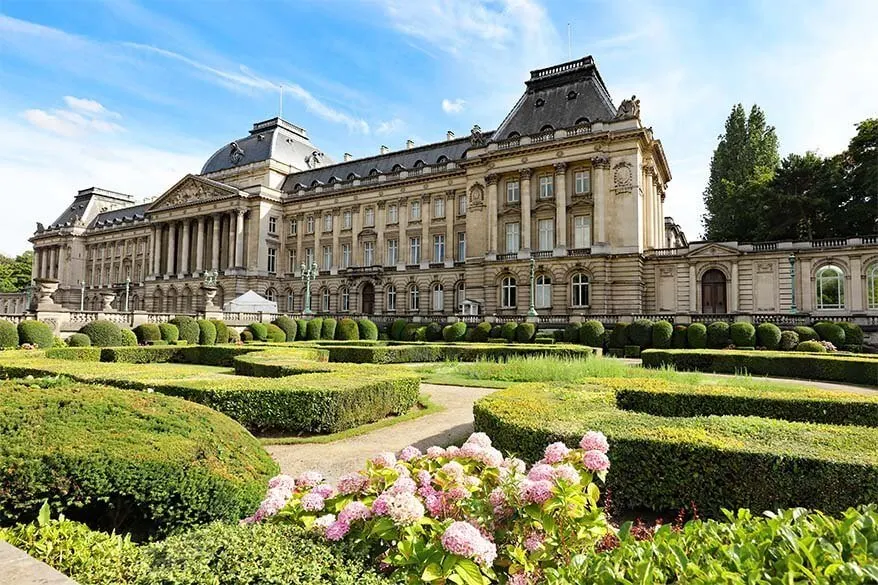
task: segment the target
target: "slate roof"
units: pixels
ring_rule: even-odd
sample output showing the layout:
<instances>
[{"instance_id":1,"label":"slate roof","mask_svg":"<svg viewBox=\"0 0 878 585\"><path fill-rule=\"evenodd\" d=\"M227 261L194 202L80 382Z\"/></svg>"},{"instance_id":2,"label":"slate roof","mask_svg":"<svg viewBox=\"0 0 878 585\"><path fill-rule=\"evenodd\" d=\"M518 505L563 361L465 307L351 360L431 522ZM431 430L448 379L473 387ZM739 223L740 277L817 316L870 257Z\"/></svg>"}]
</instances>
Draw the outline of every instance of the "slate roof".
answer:
<instances>
[{"instance_id":1,"label":"slate roof","mask_svg":"<svg viewBox=\"0 0 878 585\"><path fill-rule=\"evenodd\" d=\"M248 136L233 141L244 153L238 158L231 157L233 150L232 143L225 145L214 153L207 161L202 169L201 174L205 174L272 159L288 164L297 169L309 168L305 160L315 152L323 153L311 143L305 130L280 118L274 118L261 122L255 123ZM334 161L323 154L323 160L330 163Z\"/></svg>"},{"instance_id":2,"label":"slate roof","mask_svg":"<svg viewBox=\"0 0 878 585\"><path fill-rule=\"evenodd\" d=\"M117 204L120 202L133 203L133 197L129 195L108 190L92 187L86 189L80 190L75 197L71 205L67 207L55 221L45 228L49 230L65 227L71 227L79 220L85 217L86 213L93 213L88 207L94 208L95 203L93 200L97 198L97 202L109 200Z\"/></svg>"},{"instance_id":3,"label":"slate roof","mask_svg":"<svg viewBox=\"0 0 878 585\"><path fill-rule=\"evenodd\" d=\"M150 203L146 203L127 207L120 208L100 213L96 216L88 226L90 228L109 226L116 224L129 223L138 220L143 220L145 217L145 212Z\"/></svg>"},{"instance_id":4,"label":"slate roof","mask_svg":"<svg viewBox=\"0 0 878 585\"><path fill-rule=\"evenodd\" d=\"M292 174L285 179L282 191L287 192L294 192L299 184L309 188L315 180L326 185L334 178L339 181L346 181L352 174L364 179L375 170L381 174L395 172L394 168L398 165L408 171L422 165L436 165L442 156L448 161L458 161L463 159L465 153L471 146L470 136L467 137L444 141L366 158L362 158ZM483 132L484 139L489 140L492 132Z\"/></svg>"},{"instance_id":5,"label":"slate roof","mask_svg":"<svg viewBox=\"0 0 878 585\"><path fill-rule=\"evenodd\" d=\"M591 55L584 58L531 72L531 78L526 83L526 90L513 109L495 132L494 136L497 141L508 139L514 132L522 136L540 133L548 125L555 129L573 127L586 119L590 122L613 120L616 110Z\"/></svg>"}]
</instances>

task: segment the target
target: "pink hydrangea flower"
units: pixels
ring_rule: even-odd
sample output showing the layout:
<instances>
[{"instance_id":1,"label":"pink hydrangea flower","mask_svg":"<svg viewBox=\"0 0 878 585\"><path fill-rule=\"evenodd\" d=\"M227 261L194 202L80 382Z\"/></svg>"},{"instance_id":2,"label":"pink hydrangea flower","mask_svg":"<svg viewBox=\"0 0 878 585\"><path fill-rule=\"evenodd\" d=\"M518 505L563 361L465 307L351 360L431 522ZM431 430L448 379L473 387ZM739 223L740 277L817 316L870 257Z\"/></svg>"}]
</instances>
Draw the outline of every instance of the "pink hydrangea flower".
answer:
<instances>
[{"instance_id":1,"label":"pink hydrangea flower","mask_svg":"<svg viewBox=\"0 0 878 585\"><path fill-rule=\"evenodd\" d=\"M453 446L449 446L446 450L446 456L451 457L456 457L459 453L460 449L456 446L452 445Z\"/></svg>"},{"instance_id":2,"label":"pink hydrangea flower","mask_svg":"<svg viewBox=\"0 0 878 585\"><path fill-rule=\"evenodd\" d=\"M294 478L288 475L281 474L272 478L268 484L268 489L278 489L287 490L291 492L295 489L296 483Z\"/></svg>"},{"instance_id":3,"label":"pink hydrangea flower","mask_svg":"<svg viewBox=\"0 0 878 585\"><path fill-rule=\"evenodd\" d=\"M302 496L301 503L303 510L311 512L319 511L323 510L325 503L324 498L317 493L312 492Z\"/></svg>"},{"instance_id":4,"label":"pink hydrangea flower","mask_svg":"<svg viewBox=\"0 0 878 585\"><path fill-rule=\"evenodd\" d=\"M316 471L306 471L299 476L296 480L296 487L301 488L312 488L323 482L324 478L320 472Z\"/></svg>"},{"instance_id":5,"label":"pink hydrangea flower","mask_svg":"<svg viewBox=\"0 0 878 585\"><path fill-rule=\"evenodd\" d=\"M477 487L480 483L479 478L471 475L468 475L463 478L462 484L467 487L472 488Z\"/></svg>"},{"instance_id":6,"label":"pink hydrangea flower","mask_svg":"<svg viewBox=\"0 0 878 585\"><path fill-rule=\"evenodd\" d=\"M424 506L416 496L410 493L402 493L389 496L387 500L387 515L398 525L408 525L413 524L422 518L425 514L425 510Z\"/></svg>"},{"instance_id":7,"label":"pink hydrangea flower","mask_svg":"<svg viewBox=\"0 0 878 585\"><path fill-rule=\"evenodd\" d=\"M318 494L325 499L329 499L337 494L336 489L332 485L323 483L313 488L312 493Z\"/></svg>"},{"instance_id":8,"label":"pink hydrangea flower","mask_svg":"<svg viewBox=\"0 0 878 585\"><path fill-rule=\"evenodd\" d=\"M433 459L445 456L446 452L444 448L436 446L432 446L427 449L426 453L428 457Z\"/></svg>"},{"instance_id":9,"label":"pink hydrangea flower","mask_svg":"<svg viewBox=\"0 0 878 585\"><path fill-rule=\"evenodd\" d=\"M492 446L491 440L487 434L480 432L476 432L471 434L469 438L467 439L466 444L475 444L482 447L487 448Z\"/></svg>"},{"instance_id":10,"label":"pink hydrangea flower","mask_svg":"<svg viewBox=\"0 0 878 585\"><path fill-rule=\"evenodd\" d=\"M341 521L336 521L325 529L325 539L332 541L340 541L346 536L350 529L350 525Z\"/></svg>"},{"instance_id":11,"label":"pink hydrangea flower","mask_svg":"<svg viewBox=\"0 0 878 585\"><path fill-rule=\"evenodd\" d=\"M504 506L508 503L507 497L502 488L497 487L492 490L489 495L488 499L490 504L495 507Z\"/></svg>"},{"instance_id":12,"label":"pink hydrangea flower","mask_svg":"<svg viewBox=\"0 0 878 585\"><path fill-rule=\"evenodd\" d=\"M417 447L411 446L407 446L400 452L399 459L403 461L408 461L414 458L419 457L423 454Z\"/></svg>"},{"instance_id":13,"label":"pink hydrangea flower","mask_svg":"<svg viewBox=\"0 0 878 585\"><path fill-rule=\"evenodd\" d=\"M580 445L581 449L587 451L596 450L603 453L607 453L609 446L607 438L602 432L596 431L589 431L581 438Z\"/></svg>"},{"instance_id":14,"label":"pink hydrangea flower","mask_svg":"<svg viewBox=\"0 0 878 585\"><path fill-rule=\"evenodd\" d=\"M371 509L374 516L386 516L389 510L388 503L389 495L384 494L380 495L373 501Z\"/></svg>"},{"instance_id":15,"label":"pink hydrangea flower","mask_svg":"<svg viewBox=\"0 0 878 585\"><path fill-rule=\"evenodd\" d=\"M470 495L469 491L465 488L461 486L453 486L446 492L449 499L453 501L459 501L465 499Z\"/></svg>"},{"instance_id":16,"label":"pink hydrangea flower","mask_svg":"<svg viewBox=\"0 0 878 585\"><path fill-rule=\"evenodd\" d=\"M434 493L427 495L424 500L425 505L429 515L437 518L442 516L444 511L444 505L443 500L438 493Z\"/></svg>"},{"instance_id":17,"label":"pink hydrangea flower","mask_svg":"<svg viewBox=\"0 0 878 585\"><path fill-rule=\"evenodd\" d=\"M399 477L387 491L392 494L399 494L403 493L414 494L417 489L417 483L409 477Z\"/></svg>"},{"instance_id":18,"label":"pink hydrangea flower","mask_svg":"<svg viewBox=\"0 0 878 585\"><path fill-rule=\"evenodd\" d=\"M591 471L600 472L608 470L610 466L610 462L605 453L599 450L588 450L583 456L583 465Z\"/></svg>"},{"instance_id":19,"label":"pink hydrangea flower","mask_svg":"<svg viewBox=\"0 0 878 585\"><path fill-rule=\"evenodd\" d=\"M545 450L544 457L545 463L551 464L560 463L570 453L570 449L562 442L556 442L547 446Z\"/></svg>"},{"instance_id":20,"label":"pink hydrangea flower","mask_svg":"<svg viewBox=\"0 0 878 585\"><path fill-rule=\"evenodd\" d=\"M543 546L544 536L538 532L534 531L529 533L524 542L524 547L528 552L533 552L539 549Z\"/></svg>"},{"instance_id":21,"label":"pink hydrangea flower","mask_svg":"<svg viewBox=\"0 0 878 585\"><path fill-rule=\"evenodd\" d=\"M477 528L466 522L456 521L447 528L440 539L442 545L448 552L462 557L471 559L484 566L491 566L497 557L496 545L485 538Z\"/></svg>"},{"instance_id":22,"label":"pink hydrangea flower","mask_svg":"<svg viewBox=\"0 0 878 585\"><path fill-rule=\"evenodd\" d=\"M392 467L397 473L399 477L411 477L411 472L407 466L403 462L399 461Z\"/></svg>"},{"instance_id":23,"label":"pink hydrangea flower","mask_svg":"<svg viewBox=\"0 0 878 585\"><path fill-rule=\"evenodd\" d=\"M462 465L456 461L452 461L447 463L440 468L440 472L444 473L450 479L455 482L462 482L465 475L465 471Z\"/></svg>"},{"instance_id":24,"label":"pink hydrangea flower","mask_svg":"<svg viewBox=\"0 0 878 585\"><path fill-rule=\"evenodd\" d=\"M336 521L336 517L332 514L327 514L317 518L314 522L312 526L314 529L324 533L326 529L330 526Z\"/></svg>"},{"instance_id":25,"label":"pink hydrangea flower","mask_svg":"<svg viewBox=\"0 0 878 585\"><path fill-rule=\"evenodd\" d=\"M368 506L361 502L357 501L353 501L346 505L344 509L338 514L338 520L350 524L355 521L365 520L371 517L371 512Z\"/></svg>"},{"instance_id":26,"label":"pink hydrangea flower","mask_svg":"<svg viewBox=\"0 0 878 585\"><path fill-rule=\"evenodd\" d=\"M377 467L393 467L396 463L396 456L391 452L382 452L373 457L371 461Z\"/></svg>"},{"instance_id":27,"label":"pink hydrangea flower","mask_svg":"<svg viewBox=\"0 0 878 585\"><path fill-rule=\"evenodd\" d=\"M507 457L501 465L502 468L507 469L519 473L524 473L526 466L525 462L519 458L513 457Z\"/></svg>"},{"instance_id":28,"label":"pink hydrangea flower","mask_svg":"<svg viewBox=\"0 0 878 585\"><path fill-rule=\"evenodd\" d=\"M578 483L581 479L579 472L570 464L564 464L554 467L554 479L566 481L567 483L574 484Z\"/></svg>"},{"instance_id":29,"label":"pink hydrangea flower","mask_svg":"<svg viewBox=\"0 0 878 585\"><path fill-rule=\"evenodd\" d=\"M423 469L418 472L417 477L418 484L423 487L423 486L427 486L431 485L432 481L432 476L428 470Z\"/></svg>"},{"instance_id":30,"label":"pink hydrangea flower","mask_svg":"<svg viewBox=\"0 0 878 585\"><path fill-rule=\"evenodd\" d=\"M553 484L551 481L545 480L534 481L526 478L519 487L519 497L528 503L541 504L551 498L553 494L552 490Z\"/></svg>"},{"instance_id":31,"label":"pink hydrangea flower","mask_svg":"<svg viewBox=\"0 0 878 585\"><path fill-rule=\"evenodd\" d=\"M533 466L527 476L531 481L550 480L554 480L555 476L555 469L549 465L544 463L542 464L537 464Z\"/></svg>"}]
</instances>

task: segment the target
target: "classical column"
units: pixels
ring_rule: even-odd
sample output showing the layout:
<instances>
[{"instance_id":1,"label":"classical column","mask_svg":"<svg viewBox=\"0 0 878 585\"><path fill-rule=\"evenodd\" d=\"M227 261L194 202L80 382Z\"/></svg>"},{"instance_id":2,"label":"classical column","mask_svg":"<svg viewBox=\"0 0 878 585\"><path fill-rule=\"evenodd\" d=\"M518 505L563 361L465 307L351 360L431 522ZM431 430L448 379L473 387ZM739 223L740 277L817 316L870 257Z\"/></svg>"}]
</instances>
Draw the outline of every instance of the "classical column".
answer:
<instances>
[{"instance_id":1,"label":"classical column","mask_svg":"<svg viewBox=\"0 0 878 585\"><path fill-rule=\"evenodd\" d=\"M398 207L398 242L397 263L398 269L403 269L407 263L409 252L409 242L407 233L409 210L407 199L402 198L397 201Z\"/></svg>"},{"instance_id":2,"label":"classical column","mask_svg":"<svg viewBox=\"0 0 878 585\"><path fill-rule=\"evenodd\" d=\"M195 269L197 274L200 274L204 269L204 256L205 234L206 225L204 216L198 216L197 221L196 248L196 264Z\"/></svg>"},{"instance_id":3,"label":"classical column","mask_svg":"<svg viewBox=\"0 0 878 585\"><path fill-rule=\"evenodd\" d=\"M304 249L304 232L305 228L304 221L304 217L299 214L296 218L296 261L300 264L305 262ZM297 270L300 270L297 265L290 268L291 273Z\"/></svg>"},{"instance_id":4,"label":"classical column","mask_svg":"<svg viewBox=\"0 0 878 585\"><path fill-rule=\"evenodd\" d=\"M237 212L235 248L235 267L243 267L245 263L244 254L244 217L246 210L240 208Z\"/></svg>"},{"instance_id":5,"label":"classical column","mask_svg":"<svg viewBox=\"0 0 878 585\"><path fill-rule=\"evenodd\" d=\"M455 241L454 219L455 219L457 207L455 205L455 192L449 189L446 193L445 209L446 213L446 233L445 256L446 266L453 266L456 252Z\"/></svg>"},{"instance_id":6,"label":"classical column","mask_svg":"<svg viewBox=\"0 0 878 585\"><path fill-rule=\"evenodd\" d=\"M234 228L236 215L235 211L230 211L228 214L227 252L226 267L228 269L233 269L235 266L235 230Z\"/></svg>"},{"instance_id":7,"label":"classical column","mask_svg":"<svg viewBox=\"0 0 878 585\"><path fill-rule=\"evenodd\" d=\"M356 266L362 266L362 258L360 257L359 234L361 230L361 223L362 219L361 210L359 206L352 208L352 264ZM318 244L315 244L315 258L319 253Z\"/></svg>"},{"instance_id":8,"label":"classical column","mask_svg":"<svg viewBox=\"0 0 878 585\"><path fill-rule=\"evenodd\" d=\"M108 283L105 282L106 278L106 267L105 267L107 256L107 244L103 243L101 246L101 260L99 270L99 286L104 286Z\"/></svg>"},{"instance_id":9,"label":"classical column","mask_svg":"<svg viewBox=\"0 0 878 585\"><path fill-rule=\"evenodd\" d=\"M159 225L154 225L152 232L152 253L151 257L152 261L152 273L155 277L159 275L160 267L160 253L162 229Z\"/></svg>"},{"instance_id":10,"label":"classical column","mask_svg":"<svg viewBox=\"0 0 878 585\"><path fill-rule=\"evenodd\" d=\"M373 261L375 264L383 266L386 262L384 241L384 234L386 219L386 206L385 201L379 201L376 206L376 213L375 226L377 237L375 252L375 256ZM376 293L376 298L381 296Z\"/></svg>"},{"instance_id":11,"label":"classical column","mask_svg":"<svg viewBox=\"0 0 878 585\"><path fill-rule=\"evenodd\" d=\"M143 282L146 278L147 274L148 258L149 240L148 236L142 237L143 249L141 260L141 266L139 282Z\"/></svg>"},{"instance_id":12,"label":"classical column","mask_svg":"<svg viewBox=\"0 0 878 585\"><path fill-rule=\"evenodd\" d=\"M555 248L567 249L567 218L566 207L567 203L566 190L566 175L567 163L563 162L559 162L554 165L555 170L554 185L556 212L556 243Z\"/></svg>"},{"instance_id":13,"label":"classical column","mask_svg":"<svg viewBox=\"0 0 878 585\"><path fill-rule=\"evenodd\" d=\"M485 177L487 188L487 207L488 223L487 227L488 231L488 254L497 254L498 224L498 209L497 192L498 176L495 174L490 174Z\"/></svg>"},{"instance_id":14,"label":"classical column","mask_svg":"<svg viewBox=\"0 0 878 585\"><path fill-rule=\"evenodd\" d=\"M219 265L220 251L221 214L216 213L212 215L212 226L213 232L212 237L211 260L211 270L218 271L220 267Z\"/></svg>"},{"instance_id":15,"label":"classical column","mask_svg":"<svg viewBox=\"0 0 878 585\"><path fill-rule=\"evenodd\" d=\"M531 250L531 239L532 235L531 216L531 181L532 169L520 169L520 210L521 214L520 221L521 245L522 250L529 254Z\"/></svg>"},{"instance_id":16,"label":"classical column","mask_svg":"<svg viewBox=\"0 0 878 585\"><path fill-rule=\"evenodd\" d=\"M697 302L698 298L698 285L697 281L696 268L694 264L690 264L689 269L689 309L690 313L698 313L698 307Z\"/></svg>"},{"instance_id":17,"label":"classical column","mask_svg":"<svg viewBox=\"0 0 878 585\"><path fill-rule=\"evenodd\" d=\"M652 180L652 171L651 167L646 166L643 170L641 183L642 187L643 214L642 225L644 248L653 248L654 229Z\"/></svg>"},{"instance_id":18,"label":"classical column","mask_svg":"<svg viewBox=\"0 0 878 585\"><path fill-rule=\"evenodd\" d=\"M591 159L594 185L593 192L594 218L594 244L607 244L606 227L606 207L608 199L608 193L606 179L606 171L609 167L609 161L606 157L598 156Z\"/></svg>"},{"instance_id":19,"label":"classical column","mask_svg":"<svg viewBox=\"0 0 878 585\"><path fill-rule=\"evenodd\" d=\"M93 245L90 248L92 269L91 272L91 277L90 282L87 284L92 287L96 286L97 282L97 246Z\"/></svg>"},{"instance_id":20,"label":"classical column","mask_svg":"<svg viewBox=\"0 0 878 585\"><path fill-rule=\"evenodd\" d=\"M168 227L169 231L168 235L167 254L167 264L165 270L165 275L169 276L173 275L176 267L176 236L177 226L176 222L169 222Z\"/></svg>"},{"instance_id":21,"label":"classical column","mask_svg":"<svg viewBox=\"0 0 878 585\"><path fill-rule=\"evenodd\" d=\"M430 236L429 231L432 214L432 200L430 195L422 195L421 212L421 262L423 266L427 266L431 262L437 261L433 257L433 250L432 241L428 239Z\"/></svg>"},{"instance_id":22,"label":"classical column","mask_svg":"<svg viewBox=\"0 0 878 585\"><path fill-rule=\"evenodd\" d=\"M187 219L180 224L182 228L180 268L178 272L178 277L183 277L188 276L189 272L190 240L191 225L189 219Z\"/></svg>"},{"instance_id":23,"label":"classical column","mask_svg":"<svg viewBox=\"0 0 878 585\"><path fill-rule=\"evenodd\" d=\"M728 312L733 313L738 312L739 286L739 274L738 263L734 262L731 267L730 295L729 296L730 301L729 303Z\"/></svg>"},{"instance_id":24,"label":"classical column","mask_svg":"<svg viewBox=\"0 0 878 585\"><path fill-rule=\"evenodd\" d=\"M340 236L340 210L338 209L331 210L332 218L332 268L338 269L342 267L341 255L339 242Z\"/></svg>"}]
</instances>

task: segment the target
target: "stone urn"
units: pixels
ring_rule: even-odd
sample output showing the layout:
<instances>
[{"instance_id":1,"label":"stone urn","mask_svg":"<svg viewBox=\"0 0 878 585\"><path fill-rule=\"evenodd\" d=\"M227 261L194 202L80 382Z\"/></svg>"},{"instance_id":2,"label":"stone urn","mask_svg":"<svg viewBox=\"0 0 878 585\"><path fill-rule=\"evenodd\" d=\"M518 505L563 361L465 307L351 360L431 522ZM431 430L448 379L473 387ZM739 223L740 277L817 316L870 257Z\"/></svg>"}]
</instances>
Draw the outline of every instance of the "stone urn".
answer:
<instances>
[{"instance_id":1,"label":"stone urn","mask_svg":"<svg viewBox=\"0 0 878 585\"><path fill-rule=\"evenodd\" d=\"M116 297L116 293L111 291L101 292L102 306L101 312L113 312L117 311L111 306Z\"/></svg>"},{"instance_id":2,"label":"stone urn","mask_svg":"<svg viewBox=\"0 0 878 585\"><path fill-rule=\"evenodd\" d=\"M35 306L36 310L55 310L61 307L54 302L53 296L59 287L59 281L52 279L37 279L34 281L37 287L35 302ZM33 306L34 301L31 302Z\"/></svg>"},{"instance_id":3,"label":"stone urn","mask_svg":"<svg viewBox=\"0 0 878 585\"><path fill-rule=\"evenodd\" d=\"M204 311L211 311L217 308L214 304L213 301L217 294L217 286L203 285L202 287L204 302Z\"/></svg>"}]
</instances>

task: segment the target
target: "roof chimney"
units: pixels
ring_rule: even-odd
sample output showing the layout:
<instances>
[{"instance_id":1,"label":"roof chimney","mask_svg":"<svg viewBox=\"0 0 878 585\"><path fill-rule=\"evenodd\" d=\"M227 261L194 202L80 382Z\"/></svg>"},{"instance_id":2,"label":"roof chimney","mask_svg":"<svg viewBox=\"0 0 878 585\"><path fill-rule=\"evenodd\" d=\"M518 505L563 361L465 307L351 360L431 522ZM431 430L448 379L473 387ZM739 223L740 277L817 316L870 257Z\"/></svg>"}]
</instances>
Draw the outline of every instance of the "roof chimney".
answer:
<instances>
[{"instance_id":1,"label":"roof chimney","mask_svg":"<svg viewBox=\"0 0 878 585\"><path fill-rule=\"evenodd\" d=\"M410 139L406 141L406 149L410 149L414 147L414 141L413 141Z\"/></svg>"},{"instance_id":2,"label":"roof chimney","mask_svg":"<svg viewBox=\"0 0 878 585\"><path fill-rule=\"evenodd\" d=\"M454 132L450 130L448 130L446 135L446 139L449 141L454 139Z\"/></svg>"},{"instance_id":3,"label":"roof chimney","mask_svg":"<svg viewBox=\"0 0 878 585\"><path fill-rule=\"evenodd\" d=\"M380 154L383 155L387 154L389 151L388 147L384 145L383 144L380 148Z\"/></svg>"},{"instance_id":4,"label":"roof chimney","mask_svg":"<svg viewBox=\"0 0 878 585\"><path fill-rule=\"evenodd\" d=\"M344 153L343 157L344 163L353 159L353 156L349 153L345 152L347 153Z\"/></svg>"}]
</instances>

